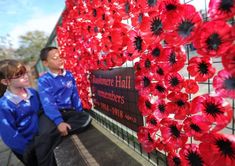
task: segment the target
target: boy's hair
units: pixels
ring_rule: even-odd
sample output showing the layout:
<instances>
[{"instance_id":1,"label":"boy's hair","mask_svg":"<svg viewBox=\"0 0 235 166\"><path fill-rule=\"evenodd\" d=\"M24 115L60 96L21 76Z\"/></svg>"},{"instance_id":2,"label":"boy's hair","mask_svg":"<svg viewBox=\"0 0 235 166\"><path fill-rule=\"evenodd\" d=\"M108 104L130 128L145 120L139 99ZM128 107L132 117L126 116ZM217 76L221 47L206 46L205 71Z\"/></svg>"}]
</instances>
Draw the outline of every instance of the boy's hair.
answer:
<instances>
[{"instance_id":1,"label":"boy's hair","mask_svg":"<svg viewBox=\"0 0 235 166\"><path fill-rule=\"evenodd\" d=\"M0 61L0 98L5 92L7 87L3 84L1 82L2 79L14 79L18 78L23 75L27 72L26 68L23 63L20 62L12 59L5 59Z\"/></svg>"},{"instance_id":2,"label":"boy's hair","mask_svg":"<svg viewBox=\"0 0 235 166\"><path fill-rule=\"evenodd\" d=\"M48 54L51 50L55 49L59 49L58 48L53 46L51 46L43 48L40 52L40 57L41 61L46 61L48 56Z\"/></svg>"}]
</instances>

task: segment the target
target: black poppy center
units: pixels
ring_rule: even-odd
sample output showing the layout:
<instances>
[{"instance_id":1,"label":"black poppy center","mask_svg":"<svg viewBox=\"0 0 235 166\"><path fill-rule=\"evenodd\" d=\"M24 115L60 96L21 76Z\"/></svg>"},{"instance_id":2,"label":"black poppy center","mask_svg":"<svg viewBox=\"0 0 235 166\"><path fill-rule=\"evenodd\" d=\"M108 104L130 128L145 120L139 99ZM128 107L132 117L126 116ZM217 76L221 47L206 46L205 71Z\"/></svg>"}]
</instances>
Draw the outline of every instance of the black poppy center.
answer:
<instances>
[{"instance_id":1,"label":"black poppy center","mask_svg":"<svg viewBox=\"0 0 235 166\"><path fill-rule=\"evenodd\" d=\"M132 53L128 53L127 56L132 57L133 54Z\"/></svg>"},{"instance_id":2,"label":"black poppy center","mask_svg":"<svg viewBox=\"0 0 235 166\"><path fill-rule=\"evenodd\" d=\"M151 30L153 34L157 36L161 34L163 32L162 25L162 20L161 22L160 18L155 17L155 19L154 17L151 23Z\"/></svg>"},{"instance_id":3,"label":"black poppy center","mask_svg":"<svg viewBox=\"0 0 235 166\"><path fill-rule=\"evenodd\" d=\"M112 43L112 37L110 36L108 36L108 38Z\"/></svg>"},{"instance_id":4,"label":"black poppy center","mask_svg":"<svg viewBox=\"0 0 235 166\"><path fill-rule=\"evenodd\" d=\"M145 76L143 80L144 82L144 87L146 87L150 85L150 80L146 77Z\"/></svg>"},{"instance_id":5,"label":"black poppy center","mask_svg":"<svg viewBox=\"0 0 235 166\"><path fill-rule=\"evenodd\" d=\"M176 104L180 107L184 106L185 104L186 103L182 100L180 99L176 101Z\"/></svg>"},{"instance_id":6,"label":"black poppy center","mask_svg":"<svg viewBox=\"0 0 235 166\"><path fill-rule=\"evenodd\" d=\"M212 34L207 38L206 43L209 50L218 50L219 46L223 43L222 42L220 35L218 33L214 33Z\"/></svg>"},{"instance_id":7,"label":"black poppy center","mask_svg":"<svg viewBox=\"0 0 235 166\"><path fill-rule=\"evenodd\" d=\"M211 103L206 103L205 108L207 109L205 110L207 114L209 114L215 118L218 114L222 114L224 113L220 110L219 106L215 105L217 104Z\"/></svg>"},{"instance_id":8,"label":"black poppy center","mask_svg":"<svg viewBox=\"0 0 235 166\"><path fill-rule=\"evenodd\" d=\"M159 57L160 55L160 49L158 48L154 48L151 53L154 57Z\"/></svg>"},{"instance_id":9,"label":"black poppy center","mask_svg":"<svg viewBox=\"0 0 235 166\"><path fill-rule=\"evenodd\" d=\"M151 61L148 59L146 59L145 62L145 66L146 68L150 68L151 66Z\"/></svg>"},{"instance_id":10,"label":"black poppy center","mask_svg":"<svg viewBox=\"0 0 235 166\"><path fill-rule=\"evenodd\" d=\"M140 63L139 65L138 63L136 67L137 71L141 71ZM130 55L131 58L132 54L129 55L129 52L128 55L129 57Z\"/></svg>"},{"instance_id":11,"label":"black poppy center","mask_svg":"<svg viewBox=\"0 0 235 166\"><path fill-rule=\"evenodd\" d=\"M147 0L148 5L151 7L155 6L157 0Z\"/></svg>"},{"instance_id":12,"label":"black poppy center","mask_svg":"<svg viewBox=\"0 0 235 166\"><path fill-rule=\"evenodd\" d=\"M164 75L164 70L163 69L159 67L156 71L156 73L160 75Z\"/></svg>"},{"instance_id":13,"label":"black poppy center","mask_svg":"<svg viewBox=\"0 0 235 166\"><path fill-rule=\"evenodd\" d=\"M202 62L198 64L198 69L201 74L208 74L208 64L204 62Z\"/></svg>"},{"instance_id":14,"label":"black poppy center","mask_svg":"<svg viewBox=\"0 0 235 166\"><path fill-rule=\"evenodd\" d=\"M152 140L150 133L148 133L148 140L151 142L153 142L153 138Z\"/></svg>"},{"instance_id":15,"label":"black poppy center","mask_svg":"<svg viewBox=\"0 0 235 166\"><path fill-rule=\"evenodd\" d=\"M105 20L105 14L102 14L102 20Z\"/></svg>"},{"instance_id":16,"label":"black poppy center","mask_svg":"<svg viewBox=\"0 0 235 166\"><path fill-rule=\"evenodd\" d=\"M231 90L235 90L235 77L231 77L229 78L224 81L224 85L226 89Z\"/></svg>"},{"instance_id":17,"label":"black poppy center","mask_svg":"<svg viewBox=\"0 0 235 166\"><path fill-rule=\"evenodd\" d=\"M174 4L168 4L167 3L166 8L168 11L175 10L177 9L177 6Z\"/></svg>"},{"instance_id":18,"label":"black poppy center","mask_svg":"<svg viewBox=\"0 0 235 166\"><path fill-rule=\"evenodd\" d=\"M194 28L194 23L192 21L188 20L182 20L182 22L178 25L177 30L180 36L182 36L184 38L188 37L193 30Z\"/></svg>"},{"instance_id":19,"label":"black poppy center","mask_svg":"<svg viewBox=\"0 0 235 166\"><path fill-rule=\"evenodd\" d=\"M174 156L173 161L175 165L176 166L180 166L181 165L181 161L179 157L175 157Z\"/></svg>"},{"instance_id":20,"label":"black poppy center","mask_svg":"<svg viewBox=\"0 0 235 166\"><path fill-rule=\"evenodd\" d=\"M232 144L228 139L220 139L216 141L216 145L217 145L221 153L225 156L233 157L235 160L235 149L233 149Z\"/></svg>"},{"instance_id":21,"label":"black poppy center","mask_svg":"<svg viewBox=\"0 0 235 166\"><path fill-rule=\"evenodd\" d=\"M219 6L219 10L221 10L229 13L230 11L231 13L231 9L234 5L234 0L221 0Z\"/></svg>"},{"instance_id":22,"label":"black poppy center","mask_svg":"<svg viewBox=\"0 0 235 166\"><path fill-rule=\"evenodd\" d=\"M91 26L88 26L87 29L90 33Z\"/></svg>"},{"instance_id":23,"label":"black poppy center","mask_svg":"<svg viewBox=\"0 0 235 166\"><path fill-rule=\"evenodd\" d=\"M172 77L170 80L171 87L172 85L173 87L178 85L179 83L179 81L177 77Z\"/></svg>"},{"instance_id":24,"label":"black poppy center","mask_svg":"<svg viewBox=\"0 0 235 166\"><path fill-rule=\"evenodd\" d=\"M164 93L165 92L165 88L162 86L158 84L158 85L155 86L155 87L160 93Z\"/></svg>"},{"instance_id":25,"label":"black poppy center","mask_svg":"<svg viewBox=\"0 0 235 166\"><path fill-rule=\"evenodd\" d=\"M203 166L203 162L202 158L198 153L193 151L189 151L188 155L186 157L189 163L189 165L194 166Z\"/></svg>"},{"instance_id":26,"label":"black poppy center","mask_svg":"<svg viewBox=\"0 0 235 166\"><path fill-rule=\"evenodd\" d=\"M130 9L130 3L127 1L125 4L125 12L128 13L129 13Z\"/></svg>"},{"instance_id":27,"label":"black poppy center","mask_svg":"<svg viewBox=\"0 0 235 166\"><path fill-rule=\"evenodd\" d=\"M143 13L140 13L138 16L138 22L141 23L143 18Z\"/></svg>"},{"instance_id":28,"label":"black poppy center","mask_svg":"<svg viewBox=\"0 0 235 166\"><path fill-rule=\"evenodd\" d=\"M98 26L94 27L94 32L98 32L98 27L96 27Z\"/></svg>"},{"instance_id":29,"label":"black poppy center","mask_svg":"<svg viewBox=\"0 0 235 166\"><path fill-rule=\"evenodd\" d=\"M136 36L138 37L135 37L135 41L134 42L136 49L136 50L141 51L142 49L142 44L143 40L142 39L140 36Z\"/></svg>"},{"instance_id":30,"label":"black poppy center","mask_svg":"<svg viewBox=\"0 0 235 166\"><path fill-rule=\"evenodd\" d=\"M148 101L145 101L145 106L149 109L151 109L152 104Z\"/></svg>"},{"instance_id":31,"label":"black poppy center","mask_svg":"<svg viewBox=\"0 0 235 166\"><path fill-rule=\"evenodd\" d=\"M97 15L97 10L95 9L93 9L93 13L92 13L95 18Z\"/></svg>"},{"instance_id":32,"label":"black poppy center","mask_svg":"<svg viewBox=\"0 0 235 166\"><path fill-rule=\"evenodd\" d=\"M180 136L180 132L176 126L175 125L171 125L170 128L170 130L172 134L173 135L178 138Z\"/></svg>"},{"instance_id":33,"label":"black poppy center","mask_svg":"<svg viewBox=\"0 0 235 166\"><path fill-rule=\"evenodd\" d=\"M169 57L169 61L171 65L174 65L176 62L176 56L175 52L171 52L171 53Z\"/></svg>"},{"instance_id":34,"label":"black poppy center","mask_svg":"<svg viewBox=\"0 0 235 166\"><path fill-rule=\"evenodd\" d=\"M190 128L197 132L201 132L201 128L196 124L190 124Z\"/></svg>"},{"instance_id":35,"label":"black poppy center","mask_svg":"<svg viewBox=\"0 0 235 166\"><path fill-rule=\"evenodd\" d=\"M164 113L165 111L165 105L164 104L160 104L159 103L158 108L161 113Z\"/></svg>"},{"instance_id":36,"label":"black poppy center","mask_svg":"<svg viewBox=\"0 0 235 166\"><path fill-rule=\"evenodd\" d=\"M157 122L153 117L150 121L151 124L153 125L157 125Z\"/></svg>"}]
</instances>

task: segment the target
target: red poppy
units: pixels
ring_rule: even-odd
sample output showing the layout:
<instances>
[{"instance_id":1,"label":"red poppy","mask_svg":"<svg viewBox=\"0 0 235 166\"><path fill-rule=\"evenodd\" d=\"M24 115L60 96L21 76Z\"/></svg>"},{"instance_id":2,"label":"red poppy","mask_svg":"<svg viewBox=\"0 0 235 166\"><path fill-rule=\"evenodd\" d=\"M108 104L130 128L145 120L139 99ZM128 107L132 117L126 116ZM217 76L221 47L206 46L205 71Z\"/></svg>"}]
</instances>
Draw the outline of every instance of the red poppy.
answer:
<instances>
[{"instance_id":1,"label":"red poppy","mask_svg":"<svg viewBox=\"0 0 235 166\"><path fill-rule=\"evenodd\" d=\"M191 166L208 166L205 163L203 156L199 150L199 149L198 145L194 144L186 144L180 151L179 153L183 164L184 163L186 164L184 165Z\"/></svg>"},{"instance_id":2,"label":"red poppy","mask_svg":"<svg viewBox=\"0 0 235 166\"><path fill-rule=\"evenodd\" d=\"M214 87L217 94L222 97L229 97L235 99L235 76L233 76L228 72L226 70L222 70L220 71L219 71L217 75L214 77L213 82L213 87Z\"/></svg>"},{"instance_id":3,"label":"red poppy","mask_svg":"<svg viewBox=\"0 0 235 166\"><path fill-rule=\"evenodd\" d=\"M145 151L149 153L149 152L153 151L156 147L156 142L155 138L156 132L151 131L151 130L146 127L142 127L144 126L141 127L140 126L137 134L138 140L141 144L141 145Z\"/></svg>"},{"instance_id":4,"label":"red poppy","mask_svg":"<svg viewBox=\"0 0 235 166\"><path fill-rule=\"evenodd\" d=\"M156 148L160 150L161 151L171 152L175 150L173 149L172 149L171 145L169 145L164 141L165 140L161 138L163 137L159 137L157 140L157 143Z\"/></svg>"},{"instance_id":5,"label":"red poppy","mask_svg":"<svg viewBox=\"0 0 235 166\"><path fill-rule=\"evenodd\" d=\"M143 116L147 116L153 113L156 109L156 104L153 102L149 96L140 96L138 100L138 106L139 110Z\"/></svg>"},{"instance_id":6,"label":"red poppy","mask_svg":"<svg viewBox=\"0 0 235 166\"><path fill-rule=\"evenodd\" d=\"M109 59L110 63L108 63L108 65L109 67L120 66L126 61L126 59L121 53L117 53L111 52L106 56L106 59Z\"/></svg>"},{"instance_id":7,"label":"red poppy","mask_svg":"<svg viewBox=\"0 0 235 166\"><path fill-rule=\"evenodd\" d=\"M180 4L179 0L163 0L159 1L159 7L158 5L159 12L160 10L165 18L166 27L168 27L167 24L171 23L173 19L175 19L179 14L180 16L181 8L182 4Z\"/></svg>"},{"instance_id":8,"label":"red poppy","mask_svg":"<svg viewBox=\"0 0 235 166\"><path fill-rule=\"evenodd\" d=\"M153 12L149 14L149 17L143 16L140 25L140 30L146 34L149 39L149 44L152 44L150 43L156 41L158 42L162 40L164 36L164 29L162 15L161 16L160 12Z\"/></svg>"},{"instance_id":9,"label":"red poppy","mask_svg":"<svg viewBox=\"0 0 235 166\"><path fill-rule=\"evenodd\" d=\"M202 18L199 12L196 12L196 10L194 6L187 4L185 4L181 6L181 10L179 15L166 25L169 27L166 27L166 33L165 38L168 43L172 45L180 45L184 44L189 43L193 40L192 39L196 33L196 32L198 28L201 24L202 22Z\"/></svg>"},{"instance_id":10,"label":"red poppy","mask_svg":"<svg viewBox=\"0 0 235 166\"><path fill-rule=\"evenodd\" d=\"M144 12L153 11L154 10L155 11L158 4L158 1L156 0L142 0L140 1L136 1L136 6L141 7Z\"/></svg>"},{"instance_id":11,"label":"red poppy","mask_svg":"<svg viewBox=\"0 0 235 166\"><path fill-rule=\"evenodd\" d=\"M210 78L212 78L215 73L216 69L212 67L211 60L209 57L194 57L189 60L189 64L187 68L188 71L191 76L195 77L195 80L201 82L205 81Z\"/></svg>"},{"instance_id":12,"label":"red poppy","mask_svg":"<svg viewBox=\"0 0 235 166\"><path fill-rule=\"evenodd\" d=\"M146 50L146 43L144 39L144 35L141 31L137 30L130 30L128 33L128 35L129 39L127 43L128 45L127 44L127 49L129 53L133 54L134 57L135 55L136 54L140 55L142 53Z\"/></svg>"},{"instance_id":13,"label":"red poppy","mask_svg":"<svg viewBox=\"0 0 235 166\"><path fill-rule=\"evenodd\" d=\"M231 121L232 117L232 112L233 112L231 107L230 104L221 97L217 96L211 96L207 94L201 96L199 96L193 99L191 105L191 113L196 113L201 111L202 113L202 115L205 119L207 121L214 124L214 128L212 129L211 130L215 132L220 130L224 128Z\"/></svg>"},{"instance_id":14,"label":"red poppy","mask_svg":"<svg viewBox=\"0 0 235 166\"><path fill-rule=\"evenodd\" d=\"M164 55L163 50L163 49L162 45L158 42L154 42L151 44L149 44L148 49L149 53L152 57L152 58L155 62L159 62L162 61Z\"/></svg>"},{"instance_id":15,"label":"red poppy","mask_svg":"<svg viewBox=\"0 0 235 166\"><path fill-rule=\"evenodd\" d=\"M169 112L166 107L167 107L166 102L166 101L162 99L158 99L157 102L157 106L155 112L154 110L154 114L156 114L156 117L160 118L158 119L167 118L169 114Z\"/></svg>"},{"instance_id":16,"label":"red poppy","mask_svg":"<svg viewBox=\"0 0 235 166\"><path fill-rule=\"evenodd\" d=\"M168 71L172 72L176 72L182 69L185 64L186 58L186 56L181 47L171 47L173 48L166 47L168 48L164 48L164 56L163 60L166 62Z\"/></svg>"},{"instance_id":17,"label":"red poppy","mask_svg":"<svg viewBox=\"0 0 235 166\"><path fill-rule=\"evenodd\" d=\"M235 164L235 137L234 135L230 135L215 133L211 133L202 137L202 143L200 143L199 148L205 163L211 166L234 166Z\"/></svg>"},{"instance_id":18,"label":"red poppy","mask_svg":"<svg viewBox=\"0 0 235 166\"><path fill-rule=\"evenodd\" d=\"M172 91L179 91L183 88L184 82L184 80L182 76L178 73L176 72L172 72L174 73L168 73L165 78L165 81L164 81L168 89Z\"/></svg>"},{"instance_id":19,"label":"red poppy","mask_svg":"<svg viewBox=\"0 0 235 166\"><path fill-rule=\"evenodd\" d=\"M210 127L210 123L206 122L204 118L202 117L204 116L198 115L193 115L195 116L188 117L185 119L183 123L184 125L183 127L185 132L188 137L193 137L197 140L207 132L208 132L208 131Z\"/></svg>"},{"instance_id":20,"label":"red poppy","mask_svg":"<svg viewBox=\"0 0 235 166\"><path fill-rule=\"evenodd\" d=\"M158 131L157 130L159 129L159 125L160 121L157 116L157 115L153 113L151 114L148 116L147 115L146 122L146 127L152 130Z\"/></svg>"},{"instance_id":21,"label":"red poppy","mask_svg":"<svg viewBox=\"0 0 235 166\"><path fill-rule=\"evenodd\" d=\"M183 132L182 129L182 124L178 123L178 122L168 118L164 118L166 119L162 119L160 123L161 123L162 126L160 128L161 134L165 143L166 143L174 149L176 150L177 149L181 147L187 142L188 138Z\"/></svg>"},{"instance_id":22,"label":"red poppy","mask_svg":"<svg viewBox=\"0 0 235 166\"><path fill-rule=\"evenodd\" d=\"M186 80L185 80L184 84L185 92L189 94L194 94L198 92L199 88L199 87L196 81L192 79L188 79Z\"/></svg>"},{"instance_id":23,"label":"red poppy","mask_svg":"<svg viewBox=\"0 0 235 166\"><path fill-rule=\"evenodd\" d=\"M210 0L208 14L210 18L215 19L227 19L232 18L235 14L235 0Z\"/></svg>"},{"instance_id":24,"label":"red poppy","mask_svg":"<svg viewBox=\"0 0 235 166\"><path fill-rule=\"evenodd\" d=\"M166 97L168 93L168 91L165 85L163 84L165 83L159 82L155 82L157 83L152 83L150 92L152 93L150 94L157 96L162 99Z\"/></svg>"},{"instance_id":25,"label":"red poppy","mask_svg":"<svg viewBox=\"0 0 235 166\"><path fill-rule=\"evenodd\" d=\"M152 68L151 72L152 70L153 75L153 79L157 80L161 81L159 80L164 80L164 79L168 72L168 68L166 67L169 66L165 63L158 63Z\"/></svg>"},{"instance_id":26,"label":"red poppy","mask_svg":"<svg viewBox=\"0 0 235 166\"><path fill-rule=\"evenodd\" d=\"M234 46L230 49L229 49L227 53L222 56L222 63L225 69L230 73L231 73L232 76L235 76L235 46Z\"/></svg>"},{"instance_id":27,"label":"red poppy","mask_svg":"<svg viewBox=\"0 0 235 166\"><path fill-rule=\"evenodd\" d=\"M144 94L142 95L149 94L151 86L151 78L148 73L146 75L142 73L141 75L140 73L140 75L136 77L135 86L136 90L140 91L139 92L139 94Z\"/></svg>"},{"instance_id":28,"label":"red poppy","mask_svg":"<svg viewBox=\"0 0 235 166\"><path fill-rule=\"evenodd\" d=\"M151 56L147 54L143 54L140 58L140 59L139 63L142 70L143 74L146 73L150 72L150 71L153 67L155 62L153 60L152 56Z\"/></svg>"},{"instance_id":29,"label":"red poppy","mask_svg":"<svg viewBox=\"0 0 235 166\"><path fill-rule=\"evenodd\" d=\"M190 103L188 101L188 94L180 92L173 92L171 93L170 93L167 97L170 102L167 103L167 110L170 112L175 114L174 118L176 119L180 119L181 120L185 119L185 118L188 113L188 111L190 107Z\"/></svg>"},{"instance_id":30,"label":"red poppy","mask_svg":"<svg viewBox=\"0 0 235 166\"><path fill-rule=\"evenodd\" d=\"M139 62L135 62L134 66L135 72L135 76L137 77L141 76L142 72L141 73L142 69Z\"/></svg>"},{"instance_id":31,"label":"red poppy","mask_svg":"<svg viewBox=\"0 0 235 166\"><path fill-rule=\"evenodd\" d=\"M170 152L167 157L168 165L171 166L185 166L185 163L183 163L181 157L179 156L180 155L174 152Z\"/></svg>"},{"instance_id":32,"label":"red poppy","mask_svg":"<svg viewBox=\"0 0 235 166\"><path fill-rule=\"evenodd\" d=\"M200 29L195 36L193 43L198 53L204 56L207 56L216 57L224 55L227 50L232 46L232 42L233 43L231 26L225 22L223 21L211 21L203 24L200 28Z\"/></svg>"}]
</instances>

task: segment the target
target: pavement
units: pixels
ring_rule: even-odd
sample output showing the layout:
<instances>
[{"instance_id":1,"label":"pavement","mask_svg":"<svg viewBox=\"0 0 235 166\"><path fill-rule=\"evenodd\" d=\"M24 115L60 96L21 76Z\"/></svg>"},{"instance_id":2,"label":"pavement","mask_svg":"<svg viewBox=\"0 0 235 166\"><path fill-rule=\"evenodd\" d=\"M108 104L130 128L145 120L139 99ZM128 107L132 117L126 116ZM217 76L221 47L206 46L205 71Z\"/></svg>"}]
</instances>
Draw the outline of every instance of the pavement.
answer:
<instances>
[{"instance_id":1,"label":"pavement","mask_svg":"<svg viewBox=\"0 0 235 166\"><path fill-rule=\"evenodd\" d=\"M0 166L24 166L16 157L11 151L10 149L5 146L1 139L0 140Z\"/></svg>"},{"instance_id":2,"label":"pavement","mask_svg":"<svg viewBox=\"0 0 235 166\"><path fill-rule=\"evenodd\" d=\"M113 165L122 166L142 166L140 165L149 166L153 166L153 164L148 161L121 141L99 125L98 123L93 120L91 129L83 133L77 135L73 135L65 139L54 151L58 166L72 166L83 165L90 166L88 165L94 166L98 165L105 166ZM24 166L15 156L3 143L0 138L0 166Z\"/></svg>"}]
</instances>

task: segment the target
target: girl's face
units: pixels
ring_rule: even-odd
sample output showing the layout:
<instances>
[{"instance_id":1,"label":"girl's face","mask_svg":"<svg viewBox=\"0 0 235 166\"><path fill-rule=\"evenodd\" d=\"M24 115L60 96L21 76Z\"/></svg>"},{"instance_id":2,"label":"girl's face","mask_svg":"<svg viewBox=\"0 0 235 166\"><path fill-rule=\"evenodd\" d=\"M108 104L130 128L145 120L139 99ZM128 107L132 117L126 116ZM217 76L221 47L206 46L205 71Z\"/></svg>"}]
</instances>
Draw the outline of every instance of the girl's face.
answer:
<instances>
[{"instance_id":1,"label":"girl's face","mask_svg":"<svg viewBox=\"0 0 235 166\"><path fill-rule=\"evenodd\" d=\"M25 73L20 76L13 78L9 79L8 82L8 86L16 88L24 88L29 86L29 81L28 74L27 72Z\"/></svg>"}]
</instances>

